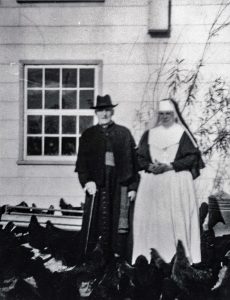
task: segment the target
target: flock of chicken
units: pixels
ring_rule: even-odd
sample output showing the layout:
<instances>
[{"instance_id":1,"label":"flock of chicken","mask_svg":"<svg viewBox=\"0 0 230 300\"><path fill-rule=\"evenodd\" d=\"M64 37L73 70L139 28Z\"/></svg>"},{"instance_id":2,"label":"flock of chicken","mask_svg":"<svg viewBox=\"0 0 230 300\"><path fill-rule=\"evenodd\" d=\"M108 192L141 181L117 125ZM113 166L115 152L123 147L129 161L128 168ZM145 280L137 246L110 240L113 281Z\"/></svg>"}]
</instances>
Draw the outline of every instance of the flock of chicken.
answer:
<instances>
[{"instance_id":1,"label":"flock of chicken","mask_svg":"<svg viewBox=\"0 0 230 300\"><path fill-rule=\"evenodd\" d=\"M183 244L179 241L175 255L170 264L164 261L155 249L151 249L151 259L150 263L144 256L139 256L133 266L116 255L109 263L105 261L99 239L95 248L89 255L85 261L81 261L79 255L80 233L67 231L56 227L48 220L45 228L37 222L37 217L32 215L28 228L20 228L9 222L5 227L0 229L0 300L76 300L80 299L117 300L205 300L223 300L230 299L230 236L215 237L213 229L210 228L204 231L201 225L201 235L202 262L191 266L185 255ZM204 211L208 212L206 207L201 212L201 224L205 218ZM62 198L61 203L66 205Z\"/></svg>"}]
</instances>

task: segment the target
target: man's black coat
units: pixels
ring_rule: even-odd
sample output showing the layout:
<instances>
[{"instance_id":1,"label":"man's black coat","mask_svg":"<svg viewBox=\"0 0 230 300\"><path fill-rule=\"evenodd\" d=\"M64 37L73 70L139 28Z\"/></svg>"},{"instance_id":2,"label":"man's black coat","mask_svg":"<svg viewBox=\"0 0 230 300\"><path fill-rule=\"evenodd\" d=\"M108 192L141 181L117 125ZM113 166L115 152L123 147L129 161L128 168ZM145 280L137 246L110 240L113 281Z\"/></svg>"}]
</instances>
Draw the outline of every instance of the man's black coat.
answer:
<instances>
[{"instance_id":1,"label":"man's black coat","mask_svg":"<svg viewBox=\"0 0 230 300\"><path fill-rule=\"evenodd\" d=\"M98 187L103 186L104 181L105 163L106 141L105 133L100 125L96 125L86 130L81 136L77 161L75 170L78 174L81 185L84 187L87 182L94 181ZM114 156L117 180L121 184L129 187L129 190L137 190L138 180L136 159L135 148L135 142L129 130L126 127L111 123L106 131L111 144Z\"/></svg>"}]
</instances>

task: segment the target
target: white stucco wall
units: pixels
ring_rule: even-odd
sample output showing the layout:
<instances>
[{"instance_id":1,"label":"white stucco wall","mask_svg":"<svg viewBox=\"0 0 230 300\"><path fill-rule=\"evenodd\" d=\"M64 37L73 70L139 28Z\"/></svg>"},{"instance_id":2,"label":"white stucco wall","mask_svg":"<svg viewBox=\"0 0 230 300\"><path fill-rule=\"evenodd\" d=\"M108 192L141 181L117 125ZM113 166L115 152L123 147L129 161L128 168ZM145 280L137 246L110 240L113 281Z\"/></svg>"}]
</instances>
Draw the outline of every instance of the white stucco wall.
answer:
<instances>
[{"instance_id":1,"label":"white stucco wall","mask_svg":"<svg viewBox=\"0 0 230 300\"><path fill-rule=\"evenodd\" d=\"M30 204L33 202L44 208L53 203L57 208L60 197L64 197L67 202L77 205L83 200L83 192L74 173L74 165L18 165L19 149L20 89L20 79L19 64L20 60L103 60L101 89L103 94L109 93L115 103L120 103L116 110L115 120L131 129L138 141L140 133L134 132L135 110L139 109L141 100L151 101L156 72L159 67L163 53L169 56L168 64L173 63L176 58L185 59L187 65L193 67L200 57L208 31L220 6L221 0L172 0L171 23L171 38L152 38L147 34L148 14L148 0L107 0L103 3L75 3L19 4L14 0L0 0L0 7L0 181L0 205L7 203L14 204L24 201ZM205 66L202 71L202 84L204 85L219 76L224 76L229 83L230 65L230 27L226 27L213 41L205 60ZM207 168L200 180L199 184L205 192L200 198L206 199L209 192L214 173L211 168ZM165 83L163 78L161 85L159 97L163 97L165 93ZM226 11L226 17L230 17L230 7Z\"/></svg>"}]
</instances>

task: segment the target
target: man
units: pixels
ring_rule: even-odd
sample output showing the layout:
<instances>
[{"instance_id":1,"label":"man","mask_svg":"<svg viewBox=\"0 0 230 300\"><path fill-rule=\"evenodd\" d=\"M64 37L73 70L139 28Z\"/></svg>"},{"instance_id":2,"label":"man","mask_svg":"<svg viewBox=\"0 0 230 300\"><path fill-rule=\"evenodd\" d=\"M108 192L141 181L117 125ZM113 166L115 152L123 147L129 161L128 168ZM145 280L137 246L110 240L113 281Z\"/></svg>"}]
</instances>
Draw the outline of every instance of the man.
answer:
<instances>
[{"instance_id":1,"label":"man","mask_svg":"<svg viewBox=\"0 0 230 300\"><path fill-rule=\"evenodd\" d=\"M81 136L75 172L78 172L79 180L86 193L86 197L82 228L82 235L85 252L91 252L99 238L101 242L105 256L108 258L115 253L127 258L127 244L129 228L129 202L134 200L138 184L138 176L136 163L135 146L134 140L129 130L122 126L115 124L112 120L115 105L112 104L109 94L104 96L97 96L97 101L96 106L91 107L95 112L98 119L98 124L87 129Z\"/></svg>"}]
</instances>

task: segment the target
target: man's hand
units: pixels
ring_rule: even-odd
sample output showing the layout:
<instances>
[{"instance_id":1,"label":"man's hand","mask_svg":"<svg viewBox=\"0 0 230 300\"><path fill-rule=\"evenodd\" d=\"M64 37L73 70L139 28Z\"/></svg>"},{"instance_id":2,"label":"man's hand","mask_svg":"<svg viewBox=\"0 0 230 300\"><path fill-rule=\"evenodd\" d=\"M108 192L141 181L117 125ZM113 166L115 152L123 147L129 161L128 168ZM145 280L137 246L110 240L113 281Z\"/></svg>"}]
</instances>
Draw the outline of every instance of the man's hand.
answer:
<instances>
[{"instance_id":1,"label":"man's hand","mask_svg":"<svg viewBox=\"0 0 230 300\"><path fill-rule=\"evenodd\" d=\"M86 191L91 195L95 195L97 189L96 187L96 183L92 181L89 181L91 182L87 182L85 185L85 186L84 190Z\"/></svg>"},{"instance_id":2,"label":"man's hand","mask_svg":"<svg viewBox=\"0 0 230 300\"><path fill-rule=\"evenodd\" d=\"M132 190L133 191L129 191L128 193L128 197L131 203L132 202L135 200L136 195L136 191Z\"/></svg>"}]
</instances>

